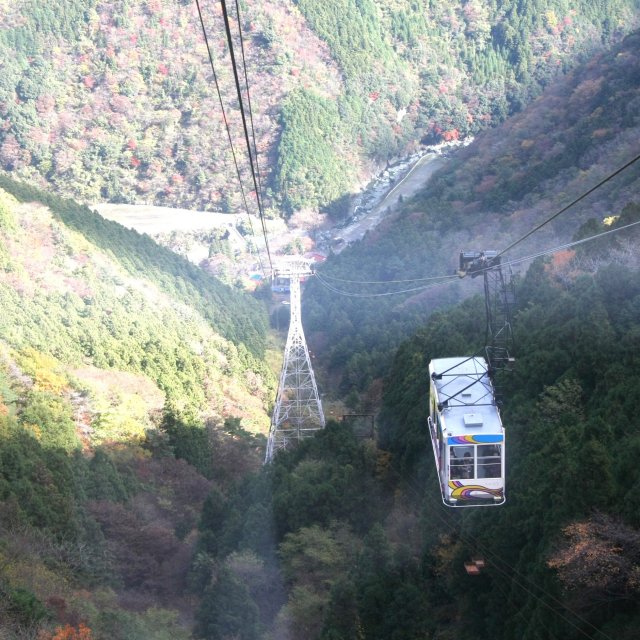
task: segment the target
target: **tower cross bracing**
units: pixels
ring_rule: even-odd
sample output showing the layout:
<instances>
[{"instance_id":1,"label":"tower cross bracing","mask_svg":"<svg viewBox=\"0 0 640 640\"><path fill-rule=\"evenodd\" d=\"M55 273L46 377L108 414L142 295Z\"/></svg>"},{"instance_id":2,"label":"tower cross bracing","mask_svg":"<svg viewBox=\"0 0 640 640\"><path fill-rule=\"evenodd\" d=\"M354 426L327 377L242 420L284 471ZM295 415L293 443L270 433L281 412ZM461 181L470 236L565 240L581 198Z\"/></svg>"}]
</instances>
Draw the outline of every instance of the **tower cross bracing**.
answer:
<instances>
[{"instance_id":1,"label":"tower cross bracing","mask_svg":"<svg viewBox=\"0 0 640 640\"><path fill-rule=\"evenodd\" d=\"M312 275L309 261L298 259L276 269L276 276L290 279L290 322L283 363L267 446L265 462L269 463L277 450L284 449L304 438L311 436L326 424L308 349L303 330L301 316L301 277Z\"/></svg>"}]
</instances>

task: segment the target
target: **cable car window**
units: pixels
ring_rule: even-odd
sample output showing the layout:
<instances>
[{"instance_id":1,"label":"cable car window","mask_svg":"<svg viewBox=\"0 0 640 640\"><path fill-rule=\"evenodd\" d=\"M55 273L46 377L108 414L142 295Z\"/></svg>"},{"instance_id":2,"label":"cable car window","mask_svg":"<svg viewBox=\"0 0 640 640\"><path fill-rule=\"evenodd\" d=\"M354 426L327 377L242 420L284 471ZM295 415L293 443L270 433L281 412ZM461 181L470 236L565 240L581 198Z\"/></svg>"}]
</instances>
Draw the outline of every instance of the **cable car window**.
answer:
<instances>
[{"instance_id":1,"label":"cable car window","mask_svg":"<svg viewBox=\"0 0 640 640\"><path fill-rule=\"evenodd\" d=\"M450 446L450 479L468 479L474 477L474 446Z\"/></svg>"},{"instance_id":2,"label":"cable car window","mask_svg":"<svg viewBox=\"0 0 640 640\"><path fill-rule=\"evenodd\" d=\"M477 462L478 468L478 478L497 478L501 477L501 445L478 445L478 458Z\"/></svg>"}]
</instances>

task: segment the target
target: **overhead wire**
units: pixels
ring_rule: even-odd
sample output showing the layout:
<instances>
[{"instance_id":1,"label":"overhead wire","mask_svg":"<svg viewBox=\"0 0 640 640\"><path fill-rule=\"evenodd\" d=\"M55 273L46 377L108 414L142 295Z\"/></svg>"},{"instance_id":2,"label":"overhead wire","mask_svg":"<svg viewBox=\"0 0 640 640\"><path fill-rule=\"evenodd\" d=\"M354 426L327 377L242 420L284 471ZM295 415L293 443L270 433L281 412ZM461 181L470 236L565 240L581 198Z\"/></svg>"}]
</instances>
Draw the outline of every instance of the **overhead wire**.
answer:
<instances>
[{"instance_id":1,"label":"overhead wire","mask_svg":"<svg viewBox=\"0 0 640 640\"><path fill-rule=\"evenodd\" d=\"M635 226L640 224L640 220L620 227L608 230L592 236L558 246L551 249L544 250L537 253L503 262L500 264L503 266L512 266L524 262L555 253L559 251L570 249L574 247L603 237ZM486 267L474 270L474 275L478 275L493 268L491 264Z\"/></svg>"},{"instance_id":2,"label":"overhead wire","mask_svg":"<svg viewBox=\"0 0 640 640\"><path fill-rule=\"evenodd\" d=\"M445 283L447 276L401 280L373 281L356 281L337 278L316 272L316 275L323 286L336 293L351 297L377 297L418 291ZM498 572L522 589L542 605L560 617L582 635L591 640L595 637L583 629L543 598L556 604L599 635L610 640L610 636L592 624L544 589L523 575L508 563L490 551L480 548L485 555L491 555L492 565ZM361 294L340 291L328 283L325 278L338 282L349 284L387 284L415 282L440 279L441 281L434 284L392 292ZM496 255L498 257L509 251L595 191L640 159L638 155L602 180L597 184L505 248ZM640 221L632 223L550 249L503 263L503 265L513 265L574 247L638 225ZM451 528L451 524L436 510L436 515L447 528ZM524 582L539 590L544 597L532 591ZM409 485L421 498L421 494L409 481ZM480 547L479 542L471 536L476 548ZM458 535L463 541L468 542L459 530ZM505 570L505 565L512 573Z\"/></svg>"},{"instance_id":3,"label":"overhead wire","mask_svg":"<svg viewBox=\"0 0 640 640\"><path fill-rule=\"evenodd\" d=\"M408 282L414 282L439 279L439 281L432 284L390 292L374 293L357 293L342 291L326 281L326 274L316 270L315 274L322 285L333 292L347 297L370 298L402 294L425 290L460 279L458 275L435 276L428 278L420 279L389 281L359 281L337 280L341 282L352 284L386 284ZM612 229L575 241L529 255L503 262L502 266L512 266L563 250L569 249L582 244L640 225L640 220L623 226ZM473 272L477 275L492 268L491 265Z\"/></svg>"},{"instance_id":4,"label":"overhead wire","mask_svg":"<svg viewBox=\"0 0 640 640\"><path fill-rule=\"evenodd\" d=\"M241 116L245 141L248 155L251 174L256 196L258 210L263 232L267 254L271 270L273 273L273 264L268 241L268 237L262 203L251 145L241 88L235 56L228 12L226 2L226 0L220 0L222 10L232 67L238 100Z\"/></svg>"},{"instance_id":5,"label":"overhead wire","mask_svg":"<svg viewBox=\"0 0 640 640\"><path fill-rule=\"evenodd\" d=\"M375 281L355 281L336 278L326 274L321 275L316 271L316 276L325 287L338 294L353 297L377 297L407 293L429 289L457 279L456 275L438 276L399 280ZM254 151L252 153L242 95L235 58L228 14L225 0L221 0L223 14L243 126L249 161L267 253L270 265L273 270L263 208L262 191L257 156L257 147L252 112L238 0L235 1L242 54L242 58ZM369 294L359 294L340 291L327 282L325 278L339 282L354 284L394 284L440 280L431 284L397 291ZM195 0L216 88L239 182L245 208L249 211L228 123L222 99L212 54L205 27L199 0ZM497 254L502 255L532 235L640 159L639 155L603 180ZM578 245L640 224L639 221L630 224L529 256L512 260L505 264L516 264ZM578 631L588 638L593 638L517 580L495 564L494 568L514 582L542 604L561 617ZM531 583L548 597L559 604L578 619L587 624L604 637L609 638L606 634L596 628L536 584ZM438 518L449 528L450 524L437 513ZM503 561L514 573L521 575L515 569ZM249 217L252 233L253 229L250 215ZM261 268L264 269L258 253ZM459 531L458 536L465 539Z\"/></svg>"},{"instance_id":6,"label":"overhead wire","mask_svg":"<svg viewBox=\"0 0 640 640\"><path fill-rule=\"evenodd\" d=\"M550 600L601 635L608 640L613 640L610 636L596 627L542 587L520 572L497 554L480 544L478 540L470 534L462 534L458 526L457 531L457 536L469 545L470 540L473 546L486 556L490 558L492 567L498 570L498 572L508 578L534 598L562 618L588 638L594 637L578 627L570 620L549 604L514 577L515 575L522 580L540 591ZM451 524L448 517L436 511L436 517L447 526L451 529ZM510 570L514 575L509 575L508 571L503 568L505 567ZM503 567L498 566L501 562Z\"/></svg>"},{"instance_id":7,"label":"overhead wire","mask_svg":"<svg viewBox=\"0 0 640 640\"><path fill-rule=\"evenodd\" d=\"M246 90L249 119L251 130L258 183L258 188L260 195L260 199L264 204L264 199L261 180L261 176L258 159L258 151L253 116L253 112L246 60L244 45L244 40L241 22L241 14L238 0L235 0L237 22L238 28L239 38L241 49L241 56L243 68L243 72Z\"/></svg>"},{"instance_id":8,"label":"overhead wire","mask_svg":"<svg viewBox=\"0 0 640 640\"><path fill-rule=\"evenodd\" d=\"M543 606L563 620L583 636L591 640L596 640L596 636L609 640L614 640L607 633L596 627L582 616L541 586L522 573L498 554L481 544L476 537L469 533L463 533L459 524L453 523L451 517L442 513L442 508L438 506L430 512L450 531L469 547L473 547L489 561L489 567L494 569L507 580L522 590ZM423 500L423 490L416 486L415 479L410 477L406 479L408 489L421 504ZM404 477L395 463L392 459L390 466L398 478ZM588 633L567 616L570 615L594 633Z\"/></svg>"},{"instance_id":9,"label":"overhead wire","mask_svg":"<svg viewBox=\"0 0 640 640\"><path fill-rule=\"evenodd\" d=\"M532 591L520 581L503 569L498 566L495 561L490 565L502 575L517 585L541 604L561 618L582 635L591 640L595 640L595 636L587 632L554 607L543 598ZM545 596L558 603L566 610L582 622L593 628L595 632L608 640L612 640L609 636L590 623L538 585L533 585L537 588L540 589Z\"/></svg>"},{"instance_id":10,"label":"overhead wire","mask_svg":"<svg viewBox=\"0 0 640 640\"><path fill-rule=\"evenodd\" d=\"M443 276L433 276L407 279L389 280L382 280L360 281L343 279L323 273L323 278L339 282L353 284L388 284L403 283L418 282L436 280L449 278L454 279L459 277L455 274L451 274Z\"/></svg>"},{"instance_id":11,"label":"overhead wire","mask_svg":"<svg viewBox=\"0 0 640 640\"><path fill-rule=\"evenodd\" d=\"M427 290L451 282L451 279L442 279L441 281L417 287L402 289L398 291L375 293L353 293L339 290L330 283L329 284L319 272L315 272L315 275L319 282L326 288L334 293L348 297L363 298L373 298L390 296Z\"/></svg>"},{"instance_id":12,"label":"overhead wire","mask_svg":"<svg viewBox=\"0 0 640 640\"><path fill-rule=\"evenodd\" d=\"M492 561L490 566L576 630L579 634L591 640L598 636L609 640L613 640L609 635L595 626L545 589L520 572L499 556L479 543L477 539L469 534L462 534L458 527L457 536L469 545L477 548ZM316 276L324 287L336 293L349 297L379 297L420 291L444 284L449 280L459 279L458 275L449 275L397 280L359 281L338 278L321 272L316 272ZM347 284L393 284L439 280L433 284L391 292L363 294L341 291L329 283L326 279ZM640 225L640 220L632 223L542 251L503 262L502 265L515 265L564 250ZM596 185L499 253L501 255L518 244L589 195L640 159L638 156L605 178ZM449 519L436 511L436 516L449 530L453 526ZM569 614L585 626L592 630L593 634L586 631L565 614ZM410 480L409 487L421 498L422 494L413 485ZM481 269L475 273L481 273L485 270Z\"/></svg>"},{"instance_id":13,"label":"overhead wire","mask_svg":"<svg viewBox=\"0 0 640 640\"><path fill-rule=\"evenodd\" d=\"M457 536L467 544L471 541L474 547L490 559L492 567L502 575L527 593L545 607L560 617L584 637L594 640L595 636L589 633L579 626L549 602L553 603L570 614L577 620L601 637L612 640L610 636L596 627L546 590L522 574L502 558L479 543L477 539L468 534L463 535L458 526ZM508 261L501 264L506 265L512 265L553 253L571 248L638 225L640 220L632 223L602 232L598 234L530 255ZM574 205L640 159L640 156L637 156L586 192L529 232L497 254L499 256L511 249ZM448 529L452 529L452 522L436 509L434 512L436 516ZM421 492L413 486L411 479L409 479L409 487L421 498ZM542 596L532 591L526 583L540 592ZM482 273L482 269L475 273Z\"/></svg>"},{"instance_id":14,"label":"overhead wire","mask_svg":"<svg viewBox=\"0 0 640 640\"><path fill-rule=\"evenodd\" d=\"M451 530L455 528L457 536L470 547L472 546L489 559L492 567L512 583L516 585L552 612L561 618L582 635L591 640L595 640L595 636L583 629L563 613L562 609L600 636L608 640L613 640L610 636L596 627L541 586L520 572L502 557L485 547L472 535L467 533L463 534L459 525L455 526L450 517L441 513L441 509L435 508L433 513L447 529ZM573 246L640 224L640 220L633 223L586 238L569 244ZM421 490L415 486L414 479L410 477L406 480L408 488L421 502L423 494ZM396 472L400 478L402 476L396 468ZM538 256L528 256L529 259ZM395 468L393 461L390 465ZM531 589L537 589L537 593ZM469 359L476 357L472 355Z\"/></svg>"},{"instance_id":15,"label":"overhead wire","mask_svg":"<svg viewBox=\"0 0 640 640\"><path fill-rule=\"evenodd\" d=\"M640 224L640 220L635 222L619 227L605 231L590 237L564 244L549 250L542 251L538 253L504 262L503 265L512 265L517 264L563 250L572 248L587 242L633 227Z\"/></svg>"},{"instance_id":16,"label":"overhead wire","mask_svg":"<svg viewBox=\"0 0 640 640\"><path fill-rule=\"evenodd\" d=\"M495 586L502 596L502 599L504 603L510 602L512 598L511 590L507 590L505 585L501 584L500 580L493 580L491 585ZM520 609L515 612L514 619L514 625L516 620L519 618L526 620L526 613L524 610ZM547 627L544 627L548 634L551 640L555 640L555 637L550 631Z\"/></svg>"},{"instance_id":17,"label":"overhead wire","mask_svg":"<svg viewBox=\"0 0 640 640\"><path fill-rule=\"evenodd\" d=\"M612 173L541 223L499 252L495 257L499 257L526 239L602 186L631 166L640 159L640 155L638 155ZM347 284L389 284L418 282L450 278L455 279L457 275L447 275L418 278L391 280L354 280L338 278L329 274L323 274L323 278ZM558 247L529 256L522 257L502 264L515 264L529 260L580 244L599 237L633 226L638 223L631 224L604 232L595 236ZM483 269L478 269L475 274L482 273ZM369 294L373 297L381 294ZM403 293L406 291L400 291L396 293ZM394 293L382 295L394 295ZM410 289L405 292L414 291Z\"/></svg>"},{"instance_id":18,"label":"overhead wire","mask_svg":"<svg viewBox=\"0 0 640 640\"><path fill-rule=\"evenodd\" d=\"M251 145L235 56L226 0L221 0L221 5L239 105L248 157L267 254L272 272L273 268L263 207L262 188L257 155L257 148L244 46L239 3L235 0L236 12L244 76L253 144L253 151ZM499 252L495 257L499 257L535 233L639 160L640 154L632 159L528 232ZM219 99L236 170L238 177L243 201L248 214L249 212L228 122L224 108L212 54L205 27L199 0L195 1ZM430 277L398 280L376 281L356 281L336 278L327 274L325 278L352 284L370 284L418 282L455 277L453 276ZM350 294L334 290L341 295L350 295L354 297L376 297L410 292L423 289L420 287L396 292L388 292L377 294ZM255 238L252 222L249 214L250 227ZM258 253L261 269L264 270L260 257ZM518 261L524 261L531 258L526 257ZM544 252L538 255L544 255L549 252ZM518 263L513 260L511 264Z\"/></svg>"},{"instance_id":19,"label":"overhead wire","mask_svg":"<svg viewBox=\"0 0 640 640\"><path fill-rule=\"evenodd\" d=\"M434 509L431 513L450 531L454 532L458 538L469 546L473 546L491 560L490 566L494 568L502 575L568 623L583 635L591 640L595 640L594 636L587 633L568 618L558 609L554 608L539 595L531 590L524 582L528 582L530 586L537 589L551 601L556 603L560 609L564 609L578 620L608 640L613 640L610 636L597 628L547 591L525 576L496 554L481 545L473 535L461 533L460 526L455 525L448 516L444 516L439 509ZM407 488L421 503L424 493L416 487L413 478L407 478ZM389 464L399 479L402 475L393 461ZM520 580L516 579L513 575L519 576ZM510 576L509 571L515 574ZM502 563L502 567L497 564Z\"/></svg>"},{"instance_id":20,"label":"overhead wire","mask_svg":"<svg viewBox=\"0 0 640 640\"><path fill-rule=\"evenodd\" d=\"M505 253L535 233L547 224L565 212L579 202L598 189L632 165L640 159L640 155L637 155L631 160L616 170L598 183L593 187L575 199L538 225L498 253L496 257L498 257Z\"/></svg>"},{"instance_id":21,"label":"overhead wire","mask_svg":"<svg viewBox=\"0 0 640 640\"><path fill-rule=\"evenodd\" d=\"M247 215L252 235L255 239L255 234L248 204L236 155L229 124L223 102L212 51L210 45L199 0L195 0L200 23L207 51L222 115L225 126L238 181L242 199ZM256 254L262 272L266 273L258 250Z\"/></svg>"},{"instance_id":22,"label":"overhead wire","mask_svg":"<svg viewBox=\"0 0 640 640\"><path fill-rule=\"evenodd\" d=\"M469 546L476 548L490 561L490 566L506 579L521 589L544 607L556 615L588 640L595 640L597 635L608 640L613 640L609 635L595 626L563 602L526 576L497 554L485 547L471 534L461 532L459 527L456 527L456 535ZM503 264L513 265L562 250L567 249L640 225L640 220L623 226L612 229L572 242L530 255L514 259ZM324 286L344 295L349 295L356 297L390 295L429 288L445 283L446 281L402 291L379 294L349 294L345 292L341 292L322 280L320 275L319 278ZM433 513L447 529L452 530L454 526L450 519L435 508ZM413 480L409 479L408 484L409 489L421 500L422 492L414 486ZM589 628L593 633L589 633L566 615L571 615L584 626Z\"/></svg>"}]
</instances>

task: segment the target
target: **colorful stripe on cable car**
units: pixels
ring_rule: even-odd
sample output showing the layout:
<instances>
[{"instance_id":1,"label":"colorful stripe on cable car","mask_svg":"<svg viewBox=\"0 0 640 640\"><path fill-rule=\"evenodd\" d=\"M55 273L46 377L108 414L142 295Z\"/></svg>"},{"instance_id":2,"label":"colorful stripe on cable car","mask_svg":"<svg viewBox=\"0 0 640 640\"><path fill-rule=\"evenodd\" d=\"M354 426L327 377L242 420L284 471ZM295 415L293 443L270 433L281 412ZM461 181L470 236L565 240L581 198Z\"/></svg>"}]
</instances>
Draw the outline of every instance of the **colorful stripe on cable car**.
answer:
<instances>
[{"instance_id":1,"label":"colorful stripe on cable car","mask_svg":"<svg viewBox=\"0 0 640 640\"><path fill-rule=\"evenodd\" d=\"M479 496L476 494L488 494L498 498L502 498L504 493L504 488L492 489L479 485L462 484L461 481L453 480L448 482L448 486L452 489L450 497L451 499L460 500L469 500L480 497L486 497L484 496Z\"/></svg>"},{"instance_id":2,"label":"colorful stripe on cable car","mask_svg":"<svg viewBox=\"0 0 640 640\"><path fill-rule=\"evenodd\" d=\"M503 442L504 438L502 435L463 435L459 436L447 437L447 445L466 444L490 444Z\"/></svg>"}]
</instances>

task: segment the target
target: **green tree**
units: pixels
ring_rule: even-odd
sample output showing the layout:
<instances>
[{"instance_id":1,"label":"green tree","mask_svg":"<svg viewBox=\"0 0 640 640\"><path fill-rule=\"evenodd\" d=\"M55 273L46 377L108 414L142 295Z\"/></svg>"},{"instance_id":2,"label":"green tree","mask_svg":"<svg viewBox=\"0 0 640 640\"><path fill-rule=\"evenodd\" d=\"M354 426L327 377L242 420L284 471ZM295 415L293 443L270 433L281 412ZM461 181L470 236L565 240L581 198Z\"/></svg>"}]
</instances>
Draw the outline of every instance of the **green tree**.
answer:
<instances>
[{"instance_id":1,"label":"green tree","mask_svg":"<svg viewBox=\"0 0 640 640\"><path fill-rule=\"evenodd\" d=\"M281 120L282 131L278 151L278 161L275 177L275 181L282 196L284 208L289 214L305 206L316 207L326 205L340 197L348 187L350 179L348 166L340 159L339 146L341 138L341 124L335 104L317 94L307 90L298 90L291 93L282 105Z\"/></svg>"},{"instance_id":2,"label":"green tree","mask_svg":"<svg viewBox=\"0 0 640 640\"><path fill-rule=\"evenodd\" d=\"M256 640L260 637L258 624L259 612L246 587L235 577L229 569L223 568L204 593L196 618L195 636L204 640Z\"/></svg>"}]
</instances>

